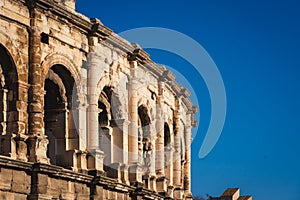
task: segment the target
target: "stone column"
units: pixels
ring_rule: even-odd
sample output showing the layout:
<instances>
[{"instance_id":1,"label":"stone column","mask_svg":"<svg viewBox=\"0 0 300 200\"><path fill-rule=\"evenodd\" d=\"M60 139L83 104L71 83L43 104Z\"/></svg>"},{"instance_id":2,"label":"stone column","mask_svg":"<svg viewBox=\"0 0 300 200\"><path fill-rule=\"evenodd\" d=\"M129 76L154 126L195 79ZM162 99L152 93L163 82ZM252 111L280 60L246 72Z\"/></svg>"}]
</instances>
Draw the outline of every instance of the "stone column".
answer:
<instances>
[{"instance_id":1,"label":"stone column","mask_svg":"<svg viewBox=\"0 0 300 200\"><path fill-rule=\"evenodd\" d=\"M156 131L157 135L156 144L156 163L155 168L156 166L157 184L157 192L164 194L166 194L167 190L167 180L165 176L165 160L164 133L164 113L163 109L164 99L164 83L163 81L159 81L158 86L158 92L156 108Z\"/></svg>"},{"instance_id":2,"label":"stone column","mask_svg":"<svg viewBox=\"0 0 300 200\"><path fill-rule=\"evenodd\" d=\"M130 66L131 67L129 85L129 103L128 107L129 113L129 122L130 120L129 129L129 137L128 141L129 145L128 146L129 153L128 160L129 158L129 163L134 163L138 162L138 103L138 92L137 94L138 80L136 79L136 75L137 61L131 61Z\"/></svg>"},{"instance_id":3,"label":"stone column","mask_svg":"<svg viewBox=\"0 0 300 200\"><path fill-rule=\"evenodd\" d=\"M181 186L181 165L180 148L180 135L179 133L175 133L174 136L174 150L175 148L173 159L173 185L177 187Z\"/></svg>"},{"instance_id":4,"label":"stone column","mask_svg":"<svg viewBox=\"0 0 300 200\"><path fill-rule=\"evenodd\" d=\"M175 150L173 160L173 185L176 187L180 187L181 185L181 154L180 135L180 104L179 99L176 98L175 103L176 105L174 113L174 122L175 126L174 127L174 148Z\"/></svg>"},{"instance_id":5,"label":"stone column","mask_svg":"<svg viewBox=\"0 0 300 200\"><path fill-rule=\"evenodd\" d=\"M192 111L189 111L187 114L186 118L185 133L184 133L186 145L185 146L185 153L186 161L184 165L184 188L185 196L190 197L191 197L191 144L192 126L191 122L192 116Z\"/></svg>"},{"instance_id":6,"label":"stone column","mask_svg":"<svg viewBox=\"0 0 300 200\"><path fill-rule=\"evenodd\" d=\"M87 149L89 150L88 159L88 168L91 170L103 171L103 153L99 147L99 133L98 112L99 114L98 107L98 101L99 97L97 93L97 86L99 78L101 74L100 69L104 62L97 51L98 39L97 37L91 36L89 39L90 51L88 54L88 60L87 65L88 69L87 84L88 107L87 120L87 130L88 136Z\"/></svg>"},{"instance_id":7,"label":"stone column","mask_svg":"<svg viewBox=\"0 0 300 200\"><path fill-rule=\"evenodd\" d=\"M34 7L34 2L31 2L29 6L30 13L29 44L29 81L30 85L29 92L29 106L28 110L29 114L29 137L27 140L29 148L29 161L34 162L49 163L46 153L47 153L47 148L48 140L44 133L44 123L43 108L44 90L42 87L42 82L45 81L41 79L42 75L41 61L41 45L40 32L38 26L41 22L41 14Z\"/></svg>"},{"instance_id":8,"label":"stone column","mask_svg":"<svg viewBox=\"0 0 300 200\"><path fill-rule=\"evenodd\" d=\"M156 173L158 177L162 177L165 175L164 170L164 122L163 105L164 101L163 90L164 84L163 82L159 82L158 87L159 89L157 99L156 118L156 130L157 134L156 147L156 152L157 150L156 157Z\"/></svg>"},{"instance_id":9,"label":"stone column","mask_svg":"<svg viewBox=\"0 0 300 200\"><path fill-rule=\"evenodd\" d=\"M93 76L95 75L93 74L97 74L97 69L96 65L98 64L96 59L97 59L96 55L95 55L91 53L89 54L88 67L88 78L87 82L88 90L88 108L87 119L88 125L87 123L88 137L88 149L99 149L99 139L98 126L99 126L98 119L98 98L99 98L97 94L97 84L98 78Z\"/></svg>"},{"instance_id":10,"label":"stone column","mask_svg":"<svg viewBox=\"0 0 300 200\"><path fill-rule=\"evenodd\" d=\"M138 147L139 149L138 142L139 144L138 137L138 95L137 91L138 87L138 81L136 72L138 65L137 61L130 61L130 69L129 90L129 102L128 106L129 116L129 122L130 120L128 135L128 156L129 170L129 174L130 182L133 183L138 182L142 182L141 167L140 162L139 164Z\"/></svg>"}]
</instances>

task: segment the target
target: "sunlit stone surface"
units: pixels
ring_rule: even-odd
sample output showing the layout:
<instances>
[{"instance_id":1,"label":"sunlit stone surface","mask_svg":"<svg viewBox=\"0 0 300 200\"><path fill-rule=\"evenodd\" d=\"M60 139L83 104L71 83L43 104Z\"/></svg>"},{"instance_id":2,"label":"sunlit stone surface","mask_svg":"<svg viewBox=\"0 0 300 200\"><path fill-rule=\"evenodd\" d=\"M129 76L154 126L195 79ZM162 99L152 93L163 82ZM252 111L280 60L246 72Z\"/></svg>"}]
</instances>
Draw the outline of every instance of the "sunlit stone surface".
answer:
<instances>
[{"instance_id":1,"label":"sunlit stone surface","mask_svg":"<svg viewBox=\"0 0 300 200\"><path fill-rule=\"evenodd\" d=\"M191 199L190 145L192 128L195 124L194 115L197 109L189 100L189 93L174 81L174 75L163 66L159 66L151 61L148 54L136 44L131 44L114 33L97 19L92 19L75 12L75 0L0 0L0 111L0 199L171 199Z\"/></svg>"}]
</instances>

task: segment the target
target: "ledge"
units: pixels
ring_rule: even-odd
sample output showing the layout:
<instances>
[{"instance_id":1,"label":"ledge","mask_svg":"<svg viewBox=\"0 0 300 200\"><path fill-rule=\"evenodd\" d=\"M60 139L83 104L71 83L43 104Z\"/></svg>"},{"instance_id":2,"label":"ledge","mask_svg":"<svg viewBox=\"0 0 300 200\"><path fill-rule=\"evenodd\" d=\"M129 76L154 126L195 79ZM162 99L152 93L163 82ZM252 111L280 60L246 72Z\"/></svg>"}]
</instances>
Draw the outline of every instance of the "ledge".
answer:
<instances>
[{"instance_id":1,"label":"ledge","mask_svg":"<svg viewBox=\"0 0 300 200\"><path fill-rule=\"evenodd\" d=\"M90 182L93 180L93 176L84 174L82 173L72 171L59 166L51 165L40 163L34 163L32 166L32 171L34 172L38 172L42 173L47 174L50 176L66 179L69 179L84 182Z\"/></svg>"},{"instance_id":2,"label":"ledge","mask_svg":"<svg viewBox=\"0 0 300 200\"><path fill-rule=\"evenodd\" d=\"M27 171L32 169L32 164L34 163L28 162L27 162L16 160L5 156L1 156L0 154L0 167L5 167L15 169Z\"/></svg>"}]
</instances>

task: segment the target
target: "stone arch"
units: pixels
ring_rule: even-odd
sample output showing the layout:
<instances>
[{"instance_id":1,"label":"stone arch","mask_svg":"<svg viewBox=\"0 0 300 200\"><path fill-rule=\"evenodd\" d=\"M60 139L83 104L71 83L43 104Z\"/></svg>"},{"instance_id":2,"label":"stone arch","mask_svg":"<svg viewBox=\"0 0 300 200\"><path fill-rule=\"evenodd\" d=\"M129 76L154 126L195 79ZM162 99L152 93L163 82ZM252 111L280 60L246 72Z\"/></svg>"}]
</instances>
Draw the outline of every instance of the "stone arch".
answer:
<instances>
[{"instance_id":1,"label":"stone arch","mask_svg":"<svg viewBox=\"0 0 300 200\"><path fill-rule=\"evenodd\" d=\"M66 90L61 78L54 72L50 69L47 74L46 77L46 79L48 79L52 81L57 85L58 85L59 91L63 101L65 103L67 102L66 91Z\"/></svg>"},{"instance_id":2,"label":"stone arch","mask_svg":"<svg viewBox=\"0 0 300 200\"><path fill-rule=\"evenodd\" d=\"M121 88L120 89L118 85L116 85L117 81L116 78L115 78L107 73L105 73L99 80L97 84L97 90L96 94L100 97L105 87L110 87L112 91L111 98L111 103L110 101L111 107L111 115L112 113L114 119L126 119L128 118L127 113L127 103L128 99L124 99L126 98L124 92L121 91L126 89Z\"/></svg>"},{"instance_id":3,"label":"stone arch","mask_svg":"<svg viewBox=\"0 0 300 200\"><path fill-rule=\"evenodd\" d=\"M124 73L125 78L118 72L114 73L110 72L103 72L97 83L96 95L99 97L98 102L99 113L98 114L99 137L100 135L99 141L100 149L105 153L104 162L104 167L108 166L114 162L123 162L124 159L123 154L123 140L125 140L124 131L128 131L123 129L123 122L128 119L127 106L128 99L126 99L128 95L128 91L126 89L126 84L125 84L128 79ZM120 82L122 84L117 84Z\"/></svg>"},{"instance_id":4,"label":"stone arch","mask_svg":"<svg viewBox=\"0 0 300 200\"><path fill-rule=\"evenodd\" d=\"M100 140L99 139L100 148L104 153L105 154L104 161L104 166L107 166L111 164L113 160L113 132L112 134L113 129L111 125L112 116L111 111L111 103L112 87L107 85L105 85L102 89L98 99L98 110L99 108L98 115L98 132Z\"/></svg>"},{"instance_id":5,"label":"stone arch","mask_svg":"<svg viewBox=\"0 0 300 200\"><path fill-rule=\"evenodd\" d=\"M0 63L0 74L1 78L0 95L0 147L0 154L8 156L15 157L16 155L16 147L13 138L20 132L19 127L18 111L17 106L17 101L19 97L19 92L18 88L19 86L17 69L12 56L6 47L0 44L0 56L1 54Z\"/></svg>"},{"instance_id":6,"label":"stone arch","mask_svg":"<svg viewBox=\"0 0 300 200\"><path fill-rule=\"evenodd\" d=\"M19 81L26 83L28 82L28 76L24 75L25 76L21 76L19 75L26 73L27 75L28 71L27 66L23 59L19 49L17 47L14 41L10 39L10 36L0 30L0 45L2 45L9 53L15 65L17 73L18 78L18 82Z\"/></svg>"},{"instance_id":7,"label":"stone arch","mask_svg":"<svg viewBox=\"0 0 300 200\"><path fill-rule=\"evenodd\" d=\"M97 96L100 96L102 92L104 87L114 87L113 83L112 78L108 73L105 73L99 80L97 84Z\"/></svg>"},{"instance_id":8,"label":"stone arch","mask_svg":"<svg viewBox=\"0 0 300 200\"><path fill-rule=\"evenodd\" d=\"M98 121L101 128L107 127L110 126L110 121L112 118L113 117L111 111L111 102L112 88L108 86L105 86L99 96L98 103L99 114Z\"/></svg>"},{"instance_id":9,"label":"stone arch","mask_svg":"<svg viewBox=\"0 0 300 200\"><path fill-rule=\"evenodd\" d=\"M146 105L143 104L137 107L138 110L139 122L138 121L139 127L139 132L138 136L139 146L139 153L142 157L142 161L144 168L144 170L145 174L149 174L151 165L152 150L153 146L152 142L151 124L151 120L150 116L149 109ZM148 187L149 183L149 179L145 177L145 179L143 179L144 184Z\"/></svg>"},{"instance_id":10,"label":"stone arch","mask_svg":"<svg viewBox=\"0 0 300 200\"><path fill-rule=\"evenodd\" d=\"M74 122L74 116L72 110L73 91L74 87L77 88L76 86L75 80L70 71L64 66L60 64L55 64L48 70L43 83L44 88L45 92L44 99L44 116L45 132L49 139L48 152L47 152L50 159L51 164L53 164L69 168L73 167L73 152L79 148L79 136L77 128Z\"/></svg>"},{"instance_id":11,"label":"stone arch","mask_svg":"<svg viewBox=\"0 0 300 200\"><path fill-rule=\"evenodd\" d=\"M115 93L115 87L112 86L110 80L106 79L107 81L105 84L103 77L100 81L98 89L102 88L98 100L98 110L99 108L98 117L98 122L100 141L100 148L105 152L104 165L106 166L110 165L118 157L117 152L118 145L121 139L120 134L122 130L120 129L118 120L122 118L121 116L125 114L122 110L122 104L119 98L118 94Z\"/></svg>"},{"instance_id":12,"label":"stone arch","mask_svg":"<svg viewBox=\"0 0 300 200\"><path fill-rule=\"evenodd\" d=\"M60 53L53 53L46 56L41 64L42 70L42 84L44 84L44 80L45 80L47 75L50 68L56 65L61 65L65 67L70 73L74 79L76 86L76 88L78 95L82 95L80 94L81 80L80 73L77 68L75 63L73 62L71 58L70 59L67 55Z\"/></svg>"},{"instance_id":13,"label":"stone arch","mask_svg":"<svg viewBox=\"0 0 300 200\"><path fill-rule=\"evenodd\" d=\"M139 106L138 107L139 123L140 126L143 127L149 126L151 124L151 120L149 110L147 106L143 104Z\"/></svg>"}]
</instances>

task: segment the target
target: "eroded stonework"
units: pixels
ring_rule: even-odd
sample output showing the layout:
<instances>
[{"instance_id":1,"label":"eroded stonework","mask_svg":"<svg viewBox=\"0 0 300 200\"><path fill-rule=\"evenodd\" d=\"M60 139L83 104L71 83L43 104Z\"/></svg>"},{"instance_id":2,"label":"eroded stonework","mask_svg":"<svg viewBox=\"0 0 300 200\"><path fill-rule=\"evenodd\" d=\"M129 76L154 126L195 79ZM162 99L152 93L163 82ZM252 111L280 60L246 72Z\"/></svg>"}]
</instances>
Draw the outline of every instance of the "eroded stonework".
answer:
<instances>
[{"instance_id":1,"label":"eroded stonework","mask_svg":"<svg viewBox=\"0 0 300 200\"><path fill-rule=\"evenodd\" d=\"M150 60L149 55L136 44L131 44L106 27L97 19L90 19L75 11L75 0L0 0L0 162L0 199L191 199L191 185L190 154L191 130L196 124L194 117L197 108L191 104L188 91L174 81L175 76L163 66L159 66Z\"/></svg>"}]
</instances>

